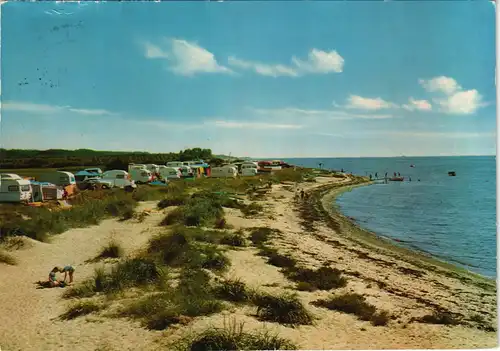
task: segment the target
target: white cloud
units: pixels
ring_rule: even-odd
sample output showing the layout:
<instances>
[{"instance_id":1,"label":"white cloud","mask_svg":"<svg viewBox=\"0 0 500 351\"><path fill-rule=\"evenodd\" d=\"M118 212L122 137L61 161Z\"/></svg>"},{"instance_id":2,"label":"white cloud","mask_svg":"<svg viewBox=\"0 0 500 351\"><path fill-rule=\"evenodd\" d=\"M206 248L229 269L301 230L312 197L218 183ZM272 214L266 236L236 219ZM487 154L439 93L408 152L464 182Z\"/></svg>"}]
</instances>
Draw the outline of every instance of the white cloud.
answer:
<instances>
[{"instance_id":1,"label":"white cloud","mask_svg":"<svg viewBox=\"0 0 500 351\"><path fill-rule=\"evenodd\" d=\"M281 76L287 76L296 77L299 75L298 71L293 68L282 65L272 65L255 62L248 61L235 58L232 56L228 58L228 63L232 66L237 67L243 69L248 69L252 70L261 75L266 76L276 77Z\"/></svg>"},{"instance_id":2,"label":"white cloud","mask_svg":"<svg viewBox=\"0 0 500 351\"><path fill-rule=\"evenodd\" d=\"M455 79L448 77L443 76L439 76L428 80L420 79L419 82L427 91L432 92L442 92L449 95L453 93L461 88Z\"/></svg>"},{"instance_id":3,"label":"white cloud","mask_svg":"<svg viewBox=\"0 0 500 351\"><path fill-rule=\"evenodd\" d=\"M434 93L440 93L445 96L432 98L433 100L440 108L442 112L450 114L460 114L465 115L474 113L481 107L485 106L482 96L476 89L464 90L455 79L443 76L439 76L428 80L422 79L419 80L420 84L429 92Z\"/></svg>"},{"instance_id":4,"label":"white cloud","mask_svg":"<svg viewBox=\"0 0 500 351\"><path fill-rule=\"evenodd\" d=\"M251 129L300 129L304 126L301 125L287 124L276 124L260 122L249 122L231 121L227 121L219 120L214 122L215 126L223 128Z\"/></svg>"},{"instance_id":5,"label":"white cloud","mask_svg":"<svg viewBox=\"0 0 500 351\"><path fill-rule=\"evenodd\" d=\"M316 49L311 49L306 60L302 60L294 56L291 59L291 64L287 65L279 64L268 64L259 62L240 59L233 56L228 58L228 63L232 66L242 69L251 70L258 74L265 76L277 77L282 76L296 77L308 74L318 74L339 73L343 71L344 59L335 50L328 52Z\"/></svg>"},{"instance_id":6,"label":"white cloud","mask_svg":"<svg viewBox=\"0 0 500 351\"><path fill-rule=\"evenodd\" d=\"M352 109L375 110L386 109L391 108L395 108L398 106L390 102L386 101L379 97L375 98L367 98L355 95L351 95L348 99L348 103L347 103L346 107Z\"/></svg>"},{"instance_id":7,"label":"white cloud","mask_svg":"<svg viewBox=\"0 0 500 351\"><path fill-rule=\"evenodd\" d=\"M440 105L442 111L447 113L454 114L473 114L476 110L482 106L482 97L477 90L473 89L472 90L462 91L457 92L451 95L444 99L437 98L433 100Z\"/></svg>"},{"instance_id":8,"label":"white cloud","mask_svg":"<svg viewBox=\"0 0 500 351\"><path fill-rule=\"evenodd\" d=\"M313 49L309 52L307 61L303 61L295 57L292 58L292 61L299 70L304 72L315 73L339 73L343 71L344 61L343 57L334 50L328 52L316 49Z\"/></svg>"},{"instance_id":9,"label":"white cloud","mask_svg":"<svg viewBox=\"0 0 500 351\"><path fill-rule=\"evenodd\" d=\"M177 74L187 76L192 76L198 73L233 73L230 69L218 63L213 53L203 48L196 43L180 39L170 39L169 42L170 46L170 50L164 50L158 46L147 43L144 45L145 49L145 57L154 59L159 58L165 59L169 62L171 70Z\"/></svg>"},{"instance_id":10,"label":"white cloud","mask_svg":"<svg viewBox=\"0 0 500 351\"><path fill-rule=\"evenodd\" d=\"M23 112L32 113L39 113L41 114L52 113L71 112L79 114L88 115L112 115L115 113L102 109L85 109L73 108L69 106L48 105L42 104L38 104L23 102L19 102L9 101L1 104L1 109L6 110Z\"/></svg>"},{"instance_id":11,"label":"white cloud","mask_svg":"<svg viewBox=\"0 0 500 351\"><path fill-rule=\"evenodd\" d=\"M159 47L150 43L146 43L144 44L145 50L145 56L148 58L153 58L151 59L158 58L167 58L169 57L168 53Z\"/></svg>"},{"instance_id":12,"label":"white cloud","mask_svg":"<svg viewBox=\"0 0 500 351\"><path fill-rule=\"evenodd\" d=\"M364 119L383 119L394 118L394 116L390 114L369 114L351 113L346 111L340 110L323 110L303 109L292 107L285 107L287 108L271 109L251 109L255 112L262 115L272 115L276 117L286 118L289 117L303 117L301 118L320 117L326 119L341 120Z\"/></svg>"},{"instance_id":13,"label":"white cloud","mask_svg":"<svg viewBox=\"0 0 500 351\"><path fill-rule=\"evenodd\" d=\"M402 105L403 108L410 111L418 110L421 111L431 111L432 109L432 105L426 100L416 100L411 97L410 96L408 104L406 104Z\"/></svg>"}]
</instances>

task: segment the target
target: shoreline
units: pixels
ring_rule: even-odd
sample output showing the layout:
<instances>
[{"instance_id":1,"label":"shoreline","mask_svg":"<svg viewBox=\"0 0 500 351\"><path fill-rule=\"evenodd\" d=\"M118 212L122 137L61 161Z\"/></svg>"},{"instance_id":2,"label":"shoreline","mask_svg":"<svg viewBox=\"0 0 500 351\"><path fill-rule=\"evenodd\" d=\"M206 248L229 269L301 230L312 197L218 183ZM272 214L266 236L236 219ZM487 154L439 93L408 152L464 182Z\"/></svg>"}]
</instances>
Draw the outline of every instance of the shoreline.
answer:
<instances>
[{"instance_id":1,"label":"shoreline","mask_svg":"<svg viewBox=\"0 0 500 351\"><path fill-rule=\"evenodd\" d=\"M343 214L340 208L336 202L337 197L346 192L361 186L368 186L374 183L367 180L365 183L335 187L324 192L319 200L322 210L334 219L340 222L341 229L339 234L364 246L368 246L375 251L392 257L434 272L455 278L470 279L480 284L485 283L495 289L496 285L495 279L473 272L454 264L440 259L428 253L419 250L397 245L390 238L382 236L364 228Z\"/></svg>"}]
</instances>

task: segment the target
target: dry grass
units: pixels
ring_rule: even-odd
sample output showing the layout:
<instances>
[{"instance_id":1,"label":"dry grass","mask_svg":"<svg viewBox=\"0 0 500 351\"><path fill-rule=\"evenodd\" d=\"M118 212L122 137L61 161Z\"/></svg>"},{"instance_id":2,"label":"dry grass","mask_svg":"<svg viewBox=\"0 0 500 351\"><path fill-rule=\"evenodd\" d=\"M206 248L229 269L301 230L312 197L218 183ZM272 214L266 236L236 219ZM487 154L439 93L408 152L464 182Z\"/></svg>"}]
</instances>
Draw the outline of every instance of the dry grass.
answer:
<instances>
[{"instance_id":1,"label":"dry grass","mask_svg":"<svg viewBox=\"0 0 500 351\"><path fill-rule=\"evenodd\" d=\"M16 265L17 263L17 261L13 256L2 250L0 250L0 263L3 263L9 265Z\"/></svg>"}]
</instances>

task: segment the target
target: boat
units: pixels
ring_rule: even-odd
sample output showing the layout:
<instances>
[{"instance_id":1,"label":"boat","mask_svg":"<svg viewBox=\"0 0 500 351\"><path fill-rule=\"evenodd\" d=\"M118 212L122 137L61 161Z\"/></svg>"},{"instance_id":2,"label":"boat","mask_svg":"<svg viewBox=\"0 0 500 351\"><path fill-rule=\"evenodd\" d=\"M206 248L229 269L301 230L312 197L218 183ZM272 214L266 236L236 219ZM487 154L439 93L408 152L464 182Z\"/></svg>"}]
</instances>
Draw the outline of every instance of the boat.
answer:
<instances>
[{"instance_id":1,"label":"boat","mask_svg":"<svg viewBox=\"0 0 500 351\"><path fill-rule=\"evenodd\" d=\"M393 177L388 180L392 181L403 181L404 179L404 177Z\"/></svg>"},{"instance_id":2,"label":"boat","mask_svg":"<svg viewBox=\"0 0 500 351\"><path fill-rule=\"evenodd\" d=\"M455 171L451 171L447 173L449 174L447 175L452 176L456 176L456 172Z\"/></svg>"},{"instance_id":3,"label":"boat","mask_svg":"<svg viewBox=\"0 0 500 351\"><path fill-rule=\"evenodd\" d=\"M413 168L416 166L413 164L411 164L410 167Z\"/></svg>"}]
</instances>

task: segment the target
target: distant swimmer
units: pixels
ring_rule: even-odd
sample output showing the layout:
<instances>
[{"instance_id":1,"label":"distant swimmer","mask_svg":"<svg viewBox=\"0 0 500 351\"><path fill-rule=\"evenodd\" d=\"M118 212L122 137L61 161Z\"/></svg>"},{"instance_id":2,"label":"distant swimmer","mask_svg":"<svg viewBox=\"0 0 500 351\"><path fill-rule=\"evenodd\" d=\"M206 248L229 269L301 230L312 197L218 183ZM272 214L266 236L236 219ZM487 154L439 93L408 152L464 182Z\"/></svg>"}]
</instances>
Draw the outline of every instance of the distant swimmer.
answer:
<instances>
[{"instance_id":1,"label":"distant swimmer","mask_svg":"<svg viewBox=\"0 0 500 351\"><path fill-rule=\"evenodd\" d=\"M378 173L376 171L375 176L375 178L378 178Z\"/></svg>"},{"instance_id":2,"label":"distant swimmer","mask_svg":"<svg viewBox=\"0 0 500 351\"><path fill-rule=\"evenodd\" d=\"M411 177L409 177L409 181L411 182Z\"/></svg>"},{"instance_id":3,"label":"distant swimmer","mask_svg":"<svg viewBox=\"0 0 500 351\"><path fill-rule=\"evenodd\" d=\"M418 182L420 182L420 179L418 179Z\"/></svg>"}]
</instances>

